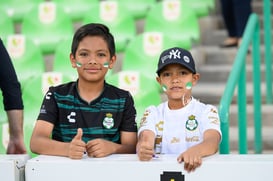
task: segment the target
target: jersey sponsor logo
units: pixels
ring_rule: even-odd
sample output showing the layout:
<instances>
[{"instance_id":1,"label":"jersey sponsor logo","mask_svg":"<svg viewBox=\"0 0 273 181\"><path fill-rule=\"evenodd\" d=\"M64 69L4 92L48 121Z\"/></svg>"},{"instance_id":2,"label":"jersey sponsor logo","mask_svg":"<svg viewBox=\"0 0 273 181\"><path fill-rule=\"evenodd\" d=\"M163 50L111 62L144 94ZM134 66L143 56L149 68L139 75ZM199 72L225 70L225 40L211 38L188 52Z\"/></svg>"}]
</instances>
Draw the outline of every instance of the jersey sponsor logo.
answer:
<instances>
[{"instance_id":1,"label":"jersey sponsor logo","mask_svg":"<svg viewBox=\"0 0 273 181\"><path fill-rule=\"evenodd\" d=\"M197 136L193 136L191 137L187 137L184 139L188 142L198 142L199 141L199 137Z\"/></svg>"},{"instance_id":2,"label":"jersey sponsor logo","mask_svg":"<svg viewBox=\"0 0 273 181\"><path fill-rule=\"evenodd\" d=\"M171 143L179 143L180 141L180 139L176 137L173 137L171 141Z\"/></svg>"}]
</instances>

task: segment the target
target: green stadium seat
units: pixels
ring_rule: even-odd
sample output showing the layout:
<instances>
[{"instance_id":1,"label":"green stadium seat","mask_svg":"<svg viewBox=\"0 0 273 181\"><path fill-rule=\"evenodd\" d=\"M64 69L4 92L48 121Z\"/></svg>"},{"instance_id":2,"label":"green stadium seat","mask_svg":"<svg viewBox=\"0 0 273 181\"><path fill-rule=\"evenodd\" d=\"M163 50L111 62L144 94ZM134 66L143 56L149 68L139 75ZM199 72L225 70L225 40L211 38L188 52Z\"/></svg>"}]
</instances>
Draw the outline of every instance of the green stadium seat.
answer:
<instances>
[{"instance_id":1,"label":"green stadium seat","mask_svg":"<svg viewBox=\"0 0 273 181\"><path fill-rule=\"evenodd\" d=\"M124 4L124 5L129 11L131 13L135 20L142 19L146 17L147 13L151 8L153 5L157 3L157 1L155 0L122 0L116 0L120 3Z\"/></svg>"},{"instance_id":2,"label":"green stadium seat","mask_svg":"<svg viewBox=\"0 0 273 181\"><path fill-rule=\"evenodd\" d=\"M125 70L127 71L122 71L118 72L107 78L106 82L128 91L131 93L134 99L135 105L137 112L137 122L139 125L139 122L144 112L145 108L151 105L156 105L160 103L161 102L161 98L159 89L159 85L157 83L154 76L153 80L145 75L140 71L135 71Z\"/></svg>"},{"instance_id":3,"label":"green stadium seat","mask_svg":"<svg viewBox=\"0 0 273 181\"><path fill-rule=\"evenodd\" d=\"M25 36L21 34L15 34L13 35L9 35L4 43L11 58L18 78L21 83L23 88L25 83L30 79L38 74L40 74L45 71L44 61L42 53L38 47L35 47L34 43L29 39Z\"/></svg>"},{"instance_id":4,"label":"green stadium seat","mask_svg":"<svg viewBox=\"0 0 273 181\"><path fill-rule=\"evenodd\" d=\"M54 53L57 45L62 41L73 36L74 30L73 24L71 20L60 6L53 2L43 2L32 8L26 16L24 16L22 23L22 34L26 35L28 38L32 39L35 44L40 48L43 54L49 54Z\"/></svg>"},{"instance_id":5,"label":"green stadium seat","mask_svg":"<svg viewBox=\"0 0 273 181\"><path fill-rule=\"evenodd\" d=\"M5 41L7 36L11 34L14 34L15 32L14 24L13 23L12 19L8 17L8 15L4 12L0 10L0 28L1 26L0 31L0 39L1 37L2 41Z\"/></svg>"},{"instance_id":6,"label":"green stadium seat","mask_svg":"<svg viewBox=\"0 0 273 181\"><path fill-rule=\"evenodd\" d=\"M130 41L132 39L136 36L136 28L134 19L131 15L129 11L120 3L117 2L119 1L102 1L98 4L91 7L90 13L86 15L83 21L83 24L92 23L102 23L108 26L110 30L114 36L116 45L116 50L119 54L119 52L123 52L126 48L127 45Z\"/></svg>"},{"instance_id":7,"label":"green stadium seat","mask_svg":"<svg viewBox=\"0 0 273 181\"><path fill-rule=\"evenodd\" d=\"M30 9L37 4L44 1L45 0L5 0L0 0L0 6L4 12L6 12L10 18L11 18L14 23L20 23L25 15L29 13ZM1 17L2 19L2 16Z\"/></svg>"},{"instance_id":8,"label":"green stadium seat","mask_svg":"<svg viewBox=\"0 0 273 181\"><path fill-rule=\"evenodd\" d=\"M66 39L68 40L61 41L57 46L54 54L53 63L53 71L56 72L60 72L70 77L72 81L73 80L76 80L78 76L77 71L75 68L73 68L70 62L71 45L72 41L71 39Z\"/></svg>"},{"instance_id":9,"label":"green stadium seat","mask_svg":"<svg viewBox=\"0 0 273 181\"><path fill-rule=\"evenodd\" d=\"M128 45L124 53L124 55L121 68L123 70L133 70L140 71L147 76L153 78L153 80L156 76L156 73L157 65L160 53L165 49L176 46L179 46L176 42L170 41L169 37L168 37L161 32L145 32L141 34L140 34L133 39Z\"/></svg>"},{"instance_id":10,"label":"green stadium seat","mask_svg":"<svg viewBox=\"0 0 273 181\"><path fill-rule=\"evenodd\" d=\"M91 8L94 4L99 3L99 0L76 0L78 1L72 0L52 0L50 1L55 2L59 4L64 10L67 15L68 16L69 16L72 21L75 22L82 21L82 20L86 14L89 14Z\"/></svg>"},{"instance_id":11,"label":"green stadium seat","mask_svg":"<svg viewBox=\"0 0 273 181\"><path fill-rule=\"evenodd\" d=\"M198 17L203 17L209 15L209 12L213 9L215 8L215 3L214 1L216 0L185 0L191 7L196 13Z\"/></svg>"},{"instance_id":12,"label":"green stadium seat","mask_svg":"<svg viewBox=\"0 0 273 181\"><path fill-rule=\"evenodd\" d=\"M198 42L200 39L200 32L198 19L195 13L190 6L186 2L182 2L179 0L174 0L168 1L164 0L166 1L159 2L151 8L145 19L144 32L156 31L160 31L165 34L169 36L171 41L176 42L176 44L180 44L180 47L187 49L191 48L193 42Z\"/></svg>"}]
</instances>

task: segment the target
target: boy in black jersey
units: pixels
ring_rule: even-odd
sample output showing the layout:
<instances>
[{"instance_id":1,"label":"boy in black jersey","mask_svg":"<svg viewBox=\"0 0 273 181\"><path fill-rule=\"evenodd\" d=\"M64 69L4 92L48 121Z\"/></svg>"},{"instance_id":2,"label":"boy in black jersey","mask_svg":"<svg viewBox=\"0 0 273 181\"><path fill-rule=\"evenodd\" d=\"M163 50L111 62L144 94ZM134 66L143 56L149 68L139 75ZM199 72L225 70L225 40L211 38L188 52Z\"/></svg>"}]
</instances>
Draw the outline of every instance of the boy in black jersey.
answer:
<instances>
[{"instance_id":1,"label":"boy in black jersey","mask_svg":"<svg viewBox=\"0 0 273 181\"><path fill-rule=\"evenodd\" d=\"M81 159L85 151L89 156L96 157L104 157L111 154L118 153L135 153L137 138L137 127L135 122L136 116L136 112L132 96L129 92L113 86L105 82L105 76L108 70L112 68L116 60L114 39L108 28L104 24L91 23L83 26L78 29L74 35L71 49L70 60L72 67L76 69L78 73L78 80L54 87L50 87L44 98L38 118L31 139L30 145L32 152L39 154L66 156L75 159Z\"/></svg>"}]
</instances>

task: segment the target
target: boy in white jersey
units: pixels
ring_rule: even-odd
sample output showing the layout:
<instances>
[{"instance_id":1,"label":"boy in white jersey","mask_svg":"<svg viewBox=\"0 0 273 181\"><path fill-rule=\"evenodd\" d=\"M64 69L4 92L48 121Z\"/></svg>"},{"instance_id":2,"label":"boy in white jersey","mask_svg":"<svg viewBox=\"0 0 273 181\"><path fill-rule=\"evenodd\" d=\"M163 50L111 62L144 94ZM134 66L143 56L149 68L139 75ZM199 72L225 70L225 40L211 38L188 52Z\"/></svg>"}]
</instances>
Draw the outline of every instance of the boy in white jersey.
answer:
<instances>
[{"instance_id":1,"label":"boy in white jersey","mask_svg":"<svg viewBox=\"0 0 273 181\"><path fill-rule=\"evenodd\" d=\"M184 169L190 172L194 170L202 164L202 157L214 154L218 151L219 143L221 139L221 132L218 112L216 107L204 104L192 97L191 92L192 86L196 85L200 75L196 71L194 61L190 52L181 48L173 47L162 52L159 59L157 72L158 76L156 79L169 99L157 106L151 106L147 108L142 118L138 132L138 136L137 153L140 160L145 161L151 160L155 154L178 154L177 159L179 163L184 162Z\"/></svg>"}]
</instances>

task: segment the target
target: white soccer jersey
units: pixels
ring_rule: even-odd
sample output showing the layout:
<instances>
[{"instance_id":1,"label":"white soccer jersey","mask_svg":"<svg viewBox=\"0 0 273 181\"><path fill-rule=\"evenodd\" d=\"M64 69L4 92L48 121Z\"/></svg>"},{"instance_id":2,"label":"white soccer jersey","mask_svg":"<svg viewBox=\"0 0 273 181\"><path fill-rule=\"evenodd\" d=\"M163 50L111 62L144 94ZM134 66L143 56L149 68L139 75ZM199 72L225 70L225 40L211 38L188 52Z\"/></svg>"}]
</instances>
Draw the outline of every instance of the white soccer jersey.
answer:
<instances>
[{"instance_id":1,"label":"white soccer jersey","mask_svg":"<svg viewBox=\"0 0 273 181\"><path fill-rule=\"evenodd\" d=\"M138 134L142 131L147 129L153 131L156 136L156 141L155 149L156 153L167 154L179 154L183 152L192 146L202 142L203 138L203 134L206 130L211 129L216 129L221 134L219 117L218 112L216 107L211 105L207 105L196 100L193 97L189 104L182 108L177 110L170 110L168 106L168 102L161 103L159 106L151 106L147 108L145 112L141 121L139 129Z\"/></svg>"}]
</instances>

